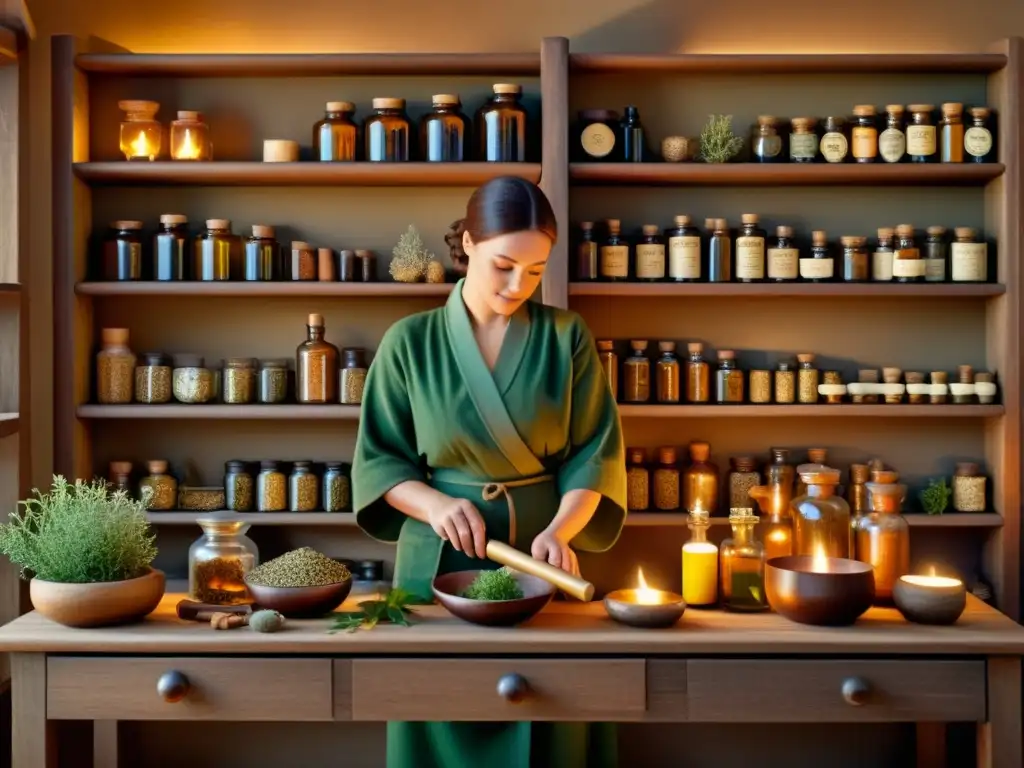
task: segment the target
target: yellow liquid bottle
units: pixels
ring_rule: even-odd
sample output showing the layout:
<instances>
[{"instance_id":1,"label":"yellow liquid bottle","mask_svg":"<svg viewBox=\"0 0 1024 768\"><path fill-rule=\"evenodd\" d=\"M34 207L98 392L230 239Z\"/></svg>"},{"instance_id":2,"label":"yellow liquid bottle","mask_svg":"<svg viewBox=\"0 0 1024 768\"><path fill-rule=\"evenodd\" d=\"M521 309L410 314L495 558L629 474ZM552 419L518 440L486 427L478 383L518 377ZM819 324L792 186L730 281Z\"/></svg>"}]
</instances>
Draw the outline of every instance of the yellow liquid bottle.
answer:
<instances>
[{"instance_id":1,"label":"yellow liquid bottle","mask_svg":"<svg viewBox=\"0 0 1024 768\"><path fill-rule=\"evenodd\" d=\"M687 606L698 607L712 607L718 602L718 572L719 558L718 547L707 539L707 530L710 524L708 511L698 509L691 512L688 526L692 532L691 539L682 546L682 595Z\"/></svg>"}]
</instances>

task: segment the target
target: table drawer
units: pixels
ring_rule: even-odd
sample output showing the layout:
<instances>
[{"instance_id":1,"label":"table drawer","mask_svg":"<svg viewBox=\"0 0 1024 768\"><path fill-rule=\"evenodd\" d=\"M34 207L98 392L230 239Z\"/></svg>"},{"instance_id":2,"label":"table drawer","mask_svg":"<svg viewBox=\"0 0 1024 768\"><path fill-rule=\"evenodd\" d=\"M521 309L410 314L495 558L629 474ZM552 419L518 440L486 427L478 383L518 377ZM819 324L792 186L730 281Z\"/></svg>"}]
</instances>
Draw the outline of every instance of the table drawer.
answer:
<instances>
[{"instance_id":1,"label":"table drawer","mask_svg":"<svg viewBox=\"0 0 1024 768\"><path fill-rule=\"evenodd\" d=\"M352 720L443 720L502 721L525 720L634 720L642 718L646 705L645 662L641 659L612 660L526 659L492 659L352 660Z\"/></svg>"},{"instance_id":2,"label":"table drawer","mask_svg":"<svg viewBox=\"0 0 1024 768\"><path fill-rule=\"evenodd\" d=\"M790 660L692 660L687 663L686 682L689 720L700 722L883 722L888 721L921 722L983 721L986 717L986 673L984 661Z\"/></svg>"},{"instance_id":3,"label":"table drawer","mask_svg":"<svg viewBox=\"0 0 1024 768\"><path fill-rule=\"evenodd\" d=\"M210 719L245 721L315 721L332 719L332 678L331 661L327 659L219 658L116 658L50 657L47 662L47 712L50 719L139 720L177 720Z\"/></svg>"}]
</instances>

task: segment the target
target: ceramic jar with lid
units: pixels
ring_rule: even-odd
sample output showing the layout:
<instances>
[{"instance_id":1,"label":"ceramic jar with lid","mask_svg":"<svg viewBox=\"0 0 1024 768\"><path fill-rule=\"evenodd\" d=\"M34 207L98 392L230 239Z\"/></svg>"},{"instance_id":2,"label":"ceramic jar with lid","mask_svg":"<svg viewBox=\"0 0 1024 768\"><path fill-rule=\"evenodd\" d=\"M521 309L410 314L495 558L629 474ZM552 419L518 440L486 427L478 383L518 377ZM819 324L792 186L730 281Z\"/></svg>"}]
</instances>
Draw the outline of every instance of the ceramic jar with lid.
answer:
<instances>
[{"instance_id":1,"label":"ceramic jar with lid","mask_svg":"<svg viewBox=\"0 0 1024 768\"><path fill-rule=\"evenodd\" d=\"M405 100L401 98L378 97L373 99L372 104L374 113L366 118L363 124L365 159L370 162L385 162L406 161L410 160L410 122L405 112Z\"/></svg>"},{"instance_id":2,"label":"ceramic jar with lid","mask_svg":"<svg viewBox=\"0 0 1024 768\"><path fill-rule=\"evenodd\" d=\"M214 378L212 373L205 365L204 358L198 355L182 354L174 356L174 368L172 374L172 386L175 399L182 403L189 404L199 404L209 402L215 395Z\"/></svg>"},{"instance_id":3,"label":"ceramic jar with lid","mask_svg":"<svg viewBox=\"0 0 1024 768\"><path fill-rule=\"evenodd\" d=\"M172 373L171 360L168 355L158 352L146 352L141 355L135 370L135 402L150 404L170 403L172 395Z\"/></svg>"},{"instance_id":4,"label":"ceramic jar with lid","mask_svg":"<svg viewBox=\"0 0 1024 768\"><path fill-rule=\"evenodd\" d=\"M177 500L178 483L176 479L168 473L168 462L164 460L152 460L147 462L147 469L148 473L140 482L140 498L148 510L174 510Z\"/></svg>"}]
</instances>

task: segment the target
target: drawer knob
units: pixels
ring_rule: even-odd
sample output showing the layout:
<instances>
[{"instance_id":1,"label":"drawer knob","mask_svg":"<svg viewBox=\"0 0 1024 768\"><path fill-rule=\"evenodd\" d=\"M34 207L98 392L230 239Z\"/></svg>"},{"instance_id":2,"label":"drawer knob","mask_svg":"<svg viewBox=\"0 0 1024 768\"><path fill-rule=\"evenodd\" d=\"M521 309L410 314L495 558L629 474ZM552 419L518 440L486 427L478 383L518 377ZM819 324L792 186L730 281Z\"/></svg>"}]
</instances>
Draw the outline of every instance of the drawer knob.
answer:
<instances>
[{"instance_id":1,"label":"drawer knob","mask_svg":"<svg viewBox=\"0 0 1024 768\"><path fill-rule=\"evenodd\" d=\"M529 687L525 678L518 674L512 673L501 676L497 685L497 694L510 703L518 703L526 696Z\"/></svg>"},{"instance_id":2,"label":"drawer knob","mask_svg":"<svg viewBox=\"0 0 1024 768\"><path fill-rule=\"evenodd\" d=\"M858 677L850 677L843 681L841 690L844 700L852 706L862 706L867 703L871 691L869 683L863 679Z\"/></svg>"},{"instance_id":3,"label":"drawer knob","mask_svg":"<svg viewBox=\"0 0 1024 768\"><path fill-rule=\"evenodd\" d=\"M158 680L157 687L158 694L168 703L175 703L180 701L186 697L190 690L190 683L186 675L179 671L174 670L163 673Z\"/></svg>"}]
</instances>

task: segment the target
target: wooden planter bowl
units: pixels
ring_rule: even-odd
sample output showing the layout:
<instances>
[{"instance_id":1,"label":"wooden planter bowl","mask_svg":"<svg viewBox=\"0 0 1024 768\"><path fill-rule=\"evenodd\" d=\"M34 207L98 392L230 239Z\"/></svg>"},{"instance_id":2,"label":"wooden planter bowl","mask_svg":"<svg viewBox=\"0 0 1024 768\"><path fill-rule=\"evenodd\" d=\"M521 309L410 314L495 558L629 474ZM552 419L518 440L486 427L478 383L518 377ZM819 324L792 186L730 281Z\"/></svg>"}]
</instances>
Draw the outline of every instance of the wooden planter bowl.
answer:
<instances>
[{"instance_id":1,"label":"wooden planter bowl","mask_svg":"<svg viewBox=\"0 0 1024 768\"><path fill-rule=\"evenodd\" d=\"M307 587L274 587L257 585L246 581L246 585L258 608L272 609L277 611L287 618L315 618L320 617L334 610L345 600L352 588L352 578L329 585Z\"/></svg>"},{"instance_id":2,"label":"wooden planter bowl","mask_svg":"<svg viewBox=\"0 0 1024 768\"><path fill-rule=\"evenodd\" d=\"M87 583L78 584L54 582L33 578L30 583L30 596L33 606L40 614L53 621L67 626L79 628L119 625L140 621L157 607L165 591L165 573L151 568L145 575L136 578L122 581Z\"/></svg>"},{"instance_id":3,"label":"wooden planter bowl","mask_svg":"<svg viewBox=\"0 0 1024 768\"><path fill-rule=\"evenodd\" d=\"M525 596L517 600L495 601L476 600L463 597L462 593L479 576L479 569L449 573L435 578L433 585L433 592L437 600L453 615L468 622L486 626L511 626L525 622L541 611L552 598L555 592L554 586L538 578L517 572L515 576Z\"/></svg>"}]
</instances>

